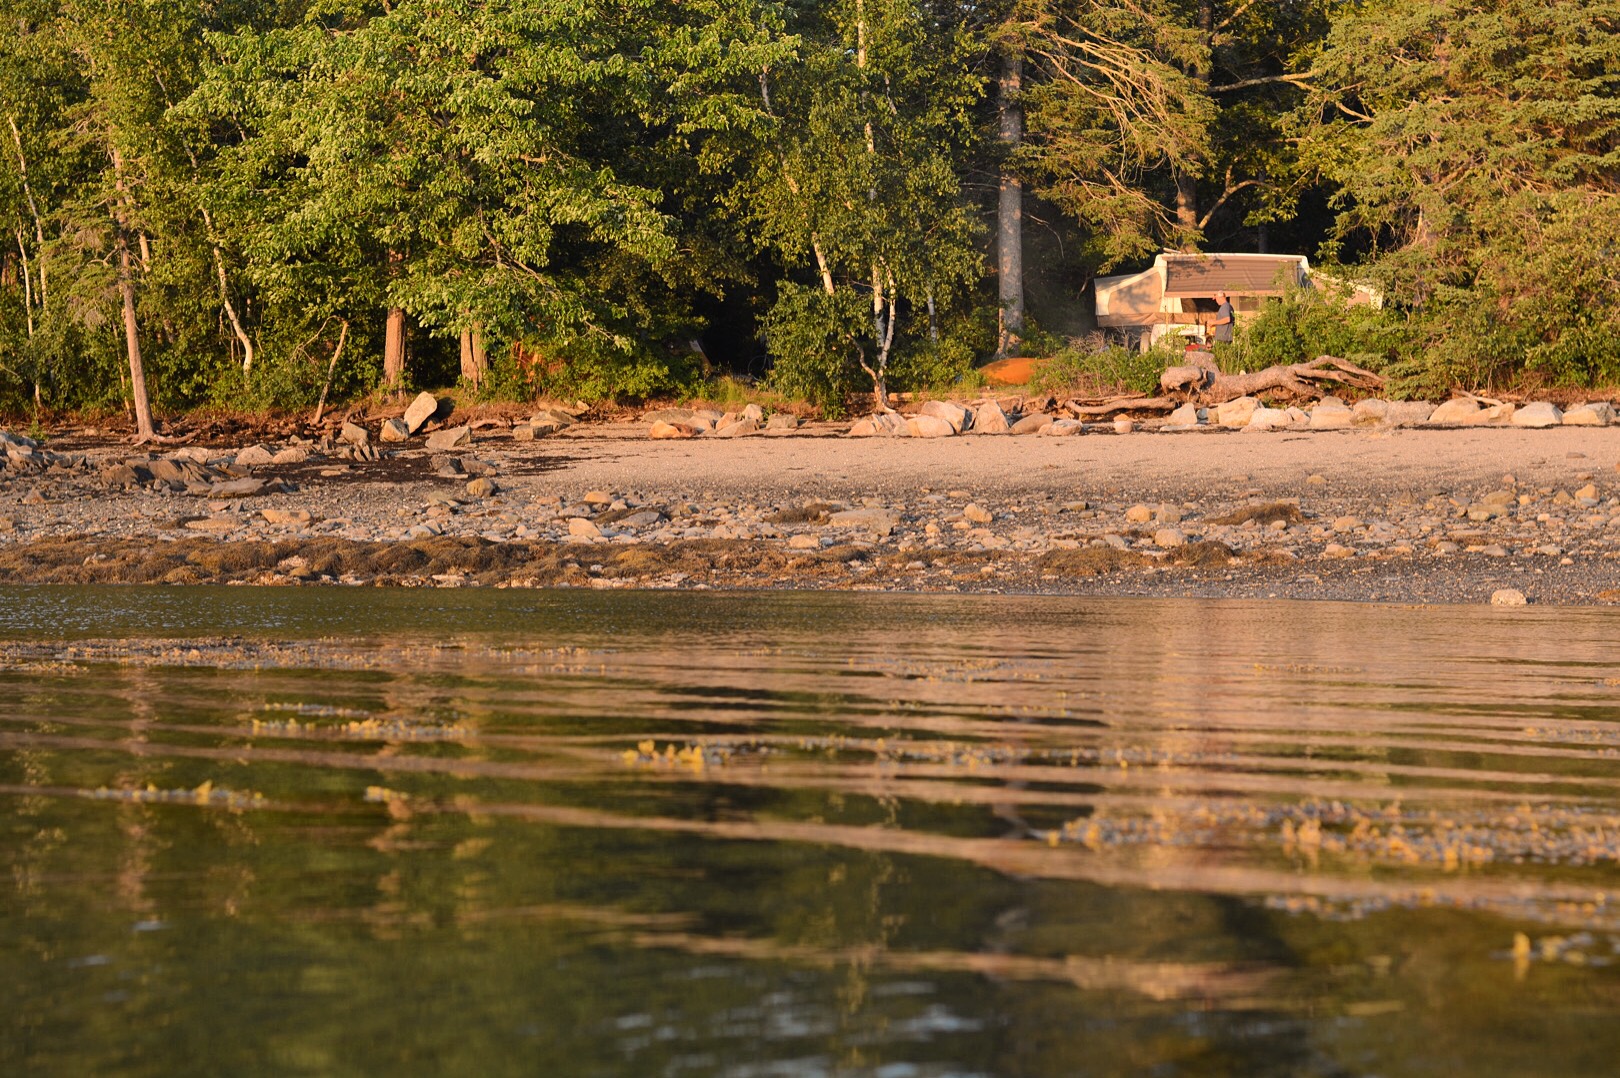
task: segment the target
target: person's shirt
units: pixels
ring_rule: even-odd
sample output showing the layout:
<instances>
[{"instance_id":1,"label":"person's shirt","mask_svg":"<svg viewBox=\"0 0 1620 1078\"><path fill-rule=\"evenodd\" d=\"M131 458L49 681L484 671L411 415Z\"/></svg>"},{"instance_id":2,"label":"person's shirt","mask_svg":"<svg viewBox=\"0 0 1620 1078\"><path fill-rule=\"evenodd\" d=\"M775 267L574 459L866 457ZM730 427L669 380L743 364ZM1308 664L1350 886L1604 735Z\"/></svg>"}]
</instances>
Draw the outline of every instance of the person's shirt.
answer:
<instances>
[{"instance_id":1,"label":"person's shirt","mask_svg":"<svg viewBox=\"0 0 1620 1078\"><path fill-rule=\"evenodd\" d=\"M1229 300L1221 303L1216 313L1214 331L1214 337L1217 342L1228 343L1233 342L1233 330L1235 318L1234 308Z\"/></svg>"}]
</instances>

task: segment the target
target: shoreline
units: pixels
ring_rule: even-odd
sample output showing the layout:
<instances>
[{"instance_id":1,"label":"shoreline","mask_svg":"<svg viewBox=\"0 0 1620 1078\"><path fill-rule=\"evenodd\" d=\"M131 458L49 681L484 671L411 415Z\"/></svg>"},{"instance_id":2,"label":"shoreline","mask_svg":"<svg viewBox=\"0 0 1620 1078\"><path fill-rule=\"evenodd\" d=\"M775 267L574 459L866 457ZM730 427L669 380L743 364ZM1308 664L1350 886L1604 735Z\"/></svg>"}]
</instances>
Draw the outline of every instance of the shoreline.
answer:
<instances>
[{"instance_id":1,"label":"shoreline","mask_svg":"<svg viewBox=\"0 0 1620 1078\"><path fill-rule=\"evenodd\" d=\"M1325 599L1433 603L1487 603L1496 589L1515 589L1538 605L1585 606L1620 603L1620 436L1605 428L1504 428L1088 433L1065 438L974 435L945 439L849 439L833 424L814 424L790 434L652 442L643 423L582 424L530 442L504 431L471 431L471 443L435 453L413 442L365 449L293 439L257 447L209 446L138 453L113 441L63 437L37 449L32 466L0 472L0 578L10 583L193 583L841 590L942 593Z\"/></svg>"}]
</instances>

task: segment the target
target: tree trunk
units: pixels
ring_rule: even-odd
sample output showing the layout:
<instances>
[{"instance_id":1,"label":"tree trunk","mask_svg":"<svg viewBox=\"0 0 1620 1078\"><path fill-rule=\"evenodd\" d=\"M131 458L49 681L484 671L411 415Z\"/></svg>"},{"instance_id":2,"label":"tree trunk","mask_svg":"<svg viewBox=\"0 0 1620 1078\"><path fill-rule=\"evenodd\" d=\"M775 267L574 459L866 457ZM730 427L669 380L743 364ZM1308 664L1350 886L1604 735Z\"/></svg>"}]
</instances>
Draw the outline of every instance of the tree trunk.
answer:
<instances>
[{"instance_id":1,"label":"tree trunk","mask_svg":"<svg viewBox=\"0 0 1620 1078\"><path fill-rule=\"evenodd\" d=\"M1176 224L1181 236L1182 249L1189 252L1197 250L1201 231L1197 183L1197 176L1178 168L1175 172L1176 198ZM1199 0L1196 18L1204 45L1211 51L1205 61L1193 67L1189 73L1200 85L1206 96L1212 83L1214 20L1213 0Z\"/></svg>"},{"instance_id":2,"label":"tree trunk","mask_svg":"<svg viewBox=\"0 0 1620 1078\"><path fill-rule=\"evenodd\" d=\"M386 325L384 355L384 382L386 386L396 388L402 386L405 366L405 313L401 307L389 308Z\"/></svg>"},{"instance_id":3,"label":"tree trunk","mask_svg":"<svg viewBox=\"0 0 1620 1078\"><path fill-rule=\"evenodd\" d=\"M1198 202L1196 177L1182 170L1177 170L1175 177L1176 187L1176 221L1178 229L1182 234L1182 249L1189 252L1197 250L1196 235L1198 231Z\"/></svg>"},{"instance_id":4,"label":"tree trunk","mask_svg":"<svg viewBox=\"0 0 1620 1078\"><path fill-rule=\"evenodd\" d=\"M122 298L123 316L132 395L136 420L136 443L152 441L155 437L148 399L142 358L139 343L135 303L135 291L129 246L121 230L118 237L119 265L119 285Z\"/></svg>"},{"instance_id":5,"label":"tree trunk","mask_svg":"<svg viewBox=\"0 0 1620 1078\"><path fill-rule=\"evenodd\" d=\"M1022 269L1022 184L1010 171L1010 161L1004 161L1000 177L996 235L998 287L1001 313L997 354L1005 356L1014 348L1024 329L1025 302ZM1004 59L998 87L999 138L1008 157L1020 146L1023 130L1023 116L1020 101L1022 61L1019 57L1009 55Z\"/></svg>"},{"instance_id":6,"label":"tree trunk","mask_svg":"<svg viewBox=\"0 0 1620 1078\"><path fill-rule=\"evenodd\" d=\"M488 363L486 345L482 323L475 323L471 331L471 343L474 366L477 373L475 384L481 387L484 378L488 371Z\"/></svg>"},{"instance_id":7,"label":"tree trunk","mask_svg":"<svg viewBox=\"0 0 1620 1078\"><path fill-rule=\"evenodd\" d=\"M43 312L48 306L48 284L43 223L31 187L27 171L27 162L19 130L14 119L8 116L8 122L16 144L20 180L35 228L36 252L40 289L39 306Z\"/></svg>"},{"instance_id":8,"label":"tree trunk","mask_svg":"<svg viewBox=\"0 0 1620 1078\"><path fill-rule=\"evenodd\" d=\"M346 320L341 323L340 336L330 360L325 380L312 421L312 425L319 425L324 414L324 407L339 359L343 351L349 329L349 324Z\"/></svg>"},{"instance_id":9,"label":"tree trunk","mask_svg":"<svg viewBox=\"0 0 1620 1078\"><path fill-rule=\"evenodd\" d=\"M1386 384L1381 376L1341 359L1325 355L1304 363L1274 365L1252 373L1226 374L1201 363L1168 368L1160 379L1165 395L1150 397L1137 395L1097 400L1068 400L1063 407L1077 418L1095 420L1123 412L1142 411L1170 411L1192 400L1208 406L1263 393L1301 400L1320 399L1331 386L1342 385L1378 392Z\"/></svg>"},{"instance_id":10,"label":"tree trunk","mask_svg":"<svg viewBox=\"0 0 1620 1078\"><path fill-rule=\"evenodd\" d=\"M483 339L481 323L476 323L470 328L461 332L460 339L460 365L462 378L469 382L475 389L481 387L484 376L487 370L487 359Z\"/></svg>"}]
</instances>

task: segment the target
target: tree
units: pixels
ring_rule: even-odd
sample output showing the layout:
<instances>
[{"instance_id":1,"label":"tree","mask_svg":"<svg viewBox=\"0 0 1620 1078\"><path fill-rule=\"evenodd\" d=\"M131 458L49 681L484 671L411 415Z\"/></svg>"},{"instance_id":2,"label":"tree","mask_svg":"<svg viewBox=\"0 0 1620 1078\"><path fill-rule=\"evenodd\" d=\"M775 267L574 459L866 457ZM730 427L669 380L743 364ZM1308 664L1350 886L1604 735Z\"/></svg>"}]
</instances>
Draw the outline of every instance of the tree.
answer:
<instances>
[{"instance_id":1,"label":"tree","mask_svg":"<svg viewBox=\"0 0 1620 1078\"><path fill-rule=\"evenodd\" d=\"M1613 341L1620 326L1620 291L1611 269L1620 234L1620 3L1567 0L1445 0L1419 5L1382 0L1344 12L1316 60L1316 86L1303 113L1305 154L1339 188L1339 236L1366 236L1377 253L1369 268L1393 302L1415 312L1427 338L1420 362L1403 370L1427 387L1457 379L1481 384L1524 363L1563 378L1614 377Z\"/></svg>"},{"instance_id":2,"label":"tree","mask_svg":"<svg viewBox=\"0 0 1620 1078\"><path fill-rule=\"evenodd\" d=\"M1291 214L1300 174L1280 127L1309 76L1302 59L1325 31L1325 0L1264 4L1195 0L1018 0L995 32L1004 54L1024 60L1026 135L1012 165L1033 180L1036 190L1091 228L1103 269L1164 248L1198 249L1220 211L1244 207L1242 219L1255 223Z\"/></svg>"},{"instance_id":3,"label":"tree","mask_svg":"<svg viewBox=\"0 0 1620 1078\"><path fill-rule=\"evenodd\" d=\"M765 328L781 382L816 396L839 397L856 369L868 377L877 409L888 410L888 375L903 323L915 309L928 311L932 333L939 308L979 276L978 226L960 188L960 166L972 136L970 109L982 90L963 62L973 44L964 26L900 0L841 0L805 15L796 29L797 63L759 73L759 98L768 120L749 157L749 171L737 195L759 244L797 274L782 282Z\"/></svg>"}]
</instances>

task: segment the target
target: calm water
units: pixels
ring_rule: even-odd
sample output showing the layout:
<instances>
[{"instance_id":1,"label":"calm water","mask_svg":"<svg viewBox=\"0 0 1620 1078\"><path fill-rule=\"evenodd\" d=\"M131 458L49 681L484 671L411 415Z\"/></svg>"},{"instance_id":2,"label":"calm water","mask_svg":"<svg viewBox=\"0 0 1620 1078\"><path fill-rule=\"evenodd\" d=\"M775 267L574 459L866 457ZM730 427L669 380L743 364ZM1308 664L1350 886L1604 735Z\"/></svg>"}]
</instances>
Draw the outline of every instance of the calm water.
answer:
<instances>
[{"instance_id":1,"label":"calm water","mask_svg":"<svg viewBox=\"0 0 1620 1078\"><path fill-rule=\"evenodd\" d=\"M614 1075L1613 1074L1620 1047L1620 616L1610 611L844 595L337 590L0 588L0 1074Z\"/></svg>"}]
</instances>

